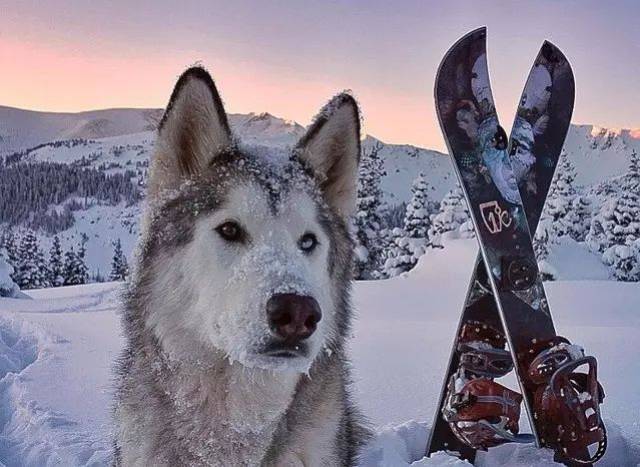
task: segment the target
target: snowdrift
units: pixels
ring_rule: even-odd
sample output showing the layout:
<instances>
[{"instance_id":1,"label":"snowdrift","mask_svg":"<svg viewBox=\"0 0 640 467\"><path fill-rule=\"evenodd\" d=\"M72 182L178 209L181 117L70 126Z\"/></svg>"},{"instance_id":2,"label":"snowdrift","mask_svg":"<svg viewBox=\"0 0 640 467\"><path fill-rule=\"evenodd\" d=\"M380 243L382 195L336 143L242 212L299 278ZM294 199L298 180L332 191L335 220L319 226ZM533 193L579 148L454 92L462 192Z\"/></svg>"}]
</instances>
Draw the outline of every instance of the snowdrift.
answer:
<instances>
[{"instance_id":1,"label":"snowdrift","mask_svg":"<svg viewBox=\"0 0 640 467\"><path fill-rule=\"evenodd\" d=\"M14 466L83 465L109 465L111 441L112 364L123 344L117 312L121 283L110 283L30 291L31 300L0 298L0 465ZM476 240L454 240L443 250L433 250L423 257L414 271L387 281L357 283L354 300L358 315L350 351L353 362L356 398L378 433L363 455L362 466L459 466L468 464L442 453L422 459L453 337L476 254ZM640 330L640 288L635 284L593 280L548 282L547 288L558 331L584 346L600 360L600 378L608 394L602 409L610 436L610 449L598 466L636 466L640 461L640 399L637 394L640 370L638 334ZM477 466L554 466L551 451L505 445L479 457Z\"/></svg>"}]
</instances>

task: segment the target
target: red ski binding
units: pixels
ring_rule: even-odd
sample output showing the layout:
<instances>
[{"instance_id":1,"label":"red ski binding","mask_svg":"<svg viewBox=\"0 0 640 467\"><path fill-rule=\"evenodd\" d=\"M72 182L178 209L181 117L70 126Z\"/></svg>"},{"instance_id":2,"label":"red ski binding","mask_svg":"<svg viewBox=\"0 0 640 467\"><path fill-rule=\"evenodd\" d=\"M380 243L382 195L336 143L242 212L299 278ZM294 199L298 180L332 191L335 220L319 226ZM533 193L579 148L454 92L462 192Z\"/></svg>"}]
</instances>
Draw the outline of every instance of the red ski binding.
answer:
<instances>
[{"instance_id":1,"label":"red ski binding","mask_svg":"<svg viewBox=\"0 0 640 467\"><path fill-rule=\"evenodd\" d=\"M476 449L483 450L508 442L530 443L534 440L526 435L518 435L519 428L520 406L522 399L521 395L487 378L476 378L467 381L458 392L450 388L450 395L443 411L444 418L449 424L454 434L464 443ZM461 381L459 374L454 374L450 384L454 386Z\"/></svg>"},{"instance_id":2,"label":"red ski binding","mask_svg":"<svg viewBox=\"0 0 640 467\"><path fill-rule=\"evenodd\" d=\"M607 444L606 430L600 415L599 406L604 398L604 392L597 380L597 360L591 356L585 357L584 352L580 347L572 345L563 337L549 343L550 347L537 354L530 365L528 375L531 381L539 386L535 393L534 408L534 416L543 422L539 425L545 427L544 432L539 433L540 441L545 445L553 448L566 460L579 464L591 464L603 457ZM588 368L587 373L575 372L578 368L584 366Z\"/></svg>"},{"instance_id":3,"label":"red ski binding","mask_svg":"<svg viewBox=\"0 0 640 467\"><path fill-rule=\"evenodd\" d=\"M508 442L533 442L533 438L527 435L518 435L520 413L521 395L492 380L505 375L513 369L511 355L504 348L506 340L503 334L492 327L482 323L468 322L462 328L459 341L460 362L458 372L453 375L449 381L447 398L442 410L444 419L448 422L455 436L470 447L482 450Z\"/></svg>"}]
</instances>

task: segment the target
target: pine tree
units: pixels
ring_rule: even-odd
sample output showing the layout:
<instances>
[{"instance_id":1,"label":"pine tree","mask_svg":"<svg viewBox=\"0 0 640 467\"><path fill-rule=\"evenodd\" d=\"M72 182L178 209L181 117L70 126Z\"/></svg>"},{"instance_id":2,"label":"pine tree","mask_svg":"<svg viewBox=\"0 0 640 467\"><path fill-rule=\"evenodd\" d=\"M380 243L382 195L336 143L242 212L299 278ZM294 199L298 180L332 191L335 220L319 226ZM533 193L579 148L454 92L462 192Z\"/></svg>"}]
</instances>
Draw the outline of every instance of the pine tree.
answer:
<instances>
[{"instance_id":1,"label":"pine tree","mask_svg":"<svg viewBox=\"0 0 640 467\"><path fill-rule=\"evenodd\" d=\"M6 249L0 247L0 297L15 297L20 290L17 284L13 281L12 277L14 270L13 266L8 262Z\"/></svg>"},{"instance_id":2,"label":"pine tree","mask_svg":"<svg viewBox=\"0 0 640 467\"><path fill-rule=\"evenodd\" d=\"M412 185L412 198L406 208L403 229L394 229L393 240L387 252L383 268L383 276L392 277L412 269L426 249L429 242L428 232L431 226L430 215L430 208L431 204L428 194L430 187L421 172Z\"/></svg>"},{"instance_id":3,"label":"pine tree","mask_svg":"<svg viewBox=\"0 0 640 467\"><path fill-rule=\"evenodd\" d=\"M73 247L65 253L64 274L64 285L78 285L87 283L88 279L88 269L85 262L86 250L86 243L88 238L83 232L77 254Z\"/></svg>"},{"instance_id":4,"label":"pine tree","mask_svg":"<svg viewBox=\"0 0 640 467\"><path fill-rule=\"evenodd\" d=\"M603 255L603 262L609 266L612 274L617 280L626 281L640 281L640 239L637 239L625 245L614 245L606 249Z\"/></svg>"},{"instance_id":5,"label":"pine tree","mask_svg":"<svg viewBox=\"0 0 640 467\"><path fill-rule=\"evenodd\" d=\"M122 249L121 242L119 238L114 244L114 253L112 261L112 266L109 278L112 281L123 281L127 279L129 272L127 261Z\"/></svg>"},{"instance_id":6,"label":"pine tree","mask_svg":"<svg viewBox=\"0 0 640 467\"><path fill-rule=\"evenodd\" d=\"M581 225L585 221L578 218L577 214L573 208L573 203L576 196L576 191L574 185L576 174L573 165L569 160L565 150L561 154L555 176L552 181L546 203L541 218L550 220L555 237L560 237L566 235L570 235L573 231L575 236L585 235L580 232L574 232L574 227L577 223Z\"/></svg>"},{"instance_id":7,"label":"pine tree","mask_svg":"<svg viewBox=\"0 0 640 467\"><path fill-rule=\"evenodd\" d=\"M623 189L626 190L631 191L639 195L640 195L640 157L634 148L631 153L630 158L629 170L625 178L626 179L624 185Z\"/></svg>"},{"instance_id":8,"label":"pine tree","mask_svg":"<svg viewBox=\"0 0 640 467\"><path fill-rule=\"evenodd\" d=\"M547 260L549 253L549 246L556 241L553 224L549 218L542 218L539 223L533 239L533 247L542 280L554 280L557 275L556 271Z\"/></svg>"},{"instance_id":9,"label":"pine tree","mask_svg":"<svg viewBox=\"0 0 640 467\"><path fill-rule=\"evenodd\" d=\"M407 235L411 238L416 238L427 239L429 230L431 226L429 206L430 207L429 193L430 187L422 173L413 181L411 192L412 194L411 202L407 205L404 223L404 229Z\"/></svg>"},{"instance_id":10,"label":"pine tree","mask_svg":"<svg viewBox=\"0 0 640 467\"><path fill-rule=\"evenodd\" d=\"M470 216L463 193L459 185L457 185L446 194L441 203L439 211L431 220L432 224L428 234L431 244L438 247L443 247L442 238L445 234L449 235L457 235L462 225L466 223L470 220ZM453 231L453 234L448 233Z\"/></svg>"},{"instance_id":11,"label":"pine tree","mask_svg":"<svg viewBox=\"0 0 640 467\"><path fill-rule=\"evenodd\" d=\"M383 193L380 185L381 179L385 174L382 160L379 155L382 145L378 142L370 151L363 156L359 168L358 192L356 213L354 221L356 248L356 279L369 279L374 277L374 273L378 268L384 246L380 234L382 223L380 212L382 203Z\"/></svg>"},{"instance_id":12,"label":"pine tree","mask_svg":"<svg viewBox=\"0 0 640 467\"><path fill-rule=\"evenodd\" d=\"M18 251L14 232L10 229L6 229L3 233L0 245L0 249L4 249L6 252L5 258L12 267L13 265L14 271L17 265Z\"/></svg>"},{"instance_id":13,"label":"pine tree","mask_svg":"<svg viewBox=\"0 0 640 467\"><path fill-rule=\"evenodd\" d=\"M77 255L75 251L73 245L70 249L65 252L64 257L64 285L77 285L75 272L77 261Z\"/></svg>"},{"instance_id":14,"label":"pine tree","mask_svg":"<svg viewBox=\"0 0 640 467\"><path fill-rule=\"evenodd\" d=\"M589 230L592 212L592 208L590 200L584 196L578 195L573 198L571 205L572 212L571 216L568 216L568 219L573 219L573 222L567 225L569 235L575 240L579 242L585 241L587 235Z\"/></svg>"},{"instance_id":15,"label":"pine tree","mask_svg":"<svg viewBox=\"0 0 640 467\"><path fill-rule=\"evenodd\" d=\"M599 213L592 220L589 232L586 238L587 243L593 251L603 252L610 247L616 245L626 245L633 242L640 237L640 198L636 193L628 191L623 191L618 197L607 200L602 206Z\"/></svg>"},{"instance_id":16,"label":"pine tree","mask_svg":"<svg viewBox=\"0 0 640 467\"><path fill-rule=\"evenodd\" d=\"M64 285L64 266L62 249L59 237L56 235L53 240L52 246L49 252L49 282L52 287L58 287Z\"/></svg>"},{"instance_id":17,"label":"pine tree","mask_svg":"<svg viewBox=\"0 0 640 467\"><path fill-rule=\"evenodd\" d=\"M16 282L21 289L30 289L48 287L48 269L45 261L43 252L39 247L37 238L34 232L29 229L22 238L18 250L17 266L15 274L16 278Z\"/></svg>"}]
</instances>

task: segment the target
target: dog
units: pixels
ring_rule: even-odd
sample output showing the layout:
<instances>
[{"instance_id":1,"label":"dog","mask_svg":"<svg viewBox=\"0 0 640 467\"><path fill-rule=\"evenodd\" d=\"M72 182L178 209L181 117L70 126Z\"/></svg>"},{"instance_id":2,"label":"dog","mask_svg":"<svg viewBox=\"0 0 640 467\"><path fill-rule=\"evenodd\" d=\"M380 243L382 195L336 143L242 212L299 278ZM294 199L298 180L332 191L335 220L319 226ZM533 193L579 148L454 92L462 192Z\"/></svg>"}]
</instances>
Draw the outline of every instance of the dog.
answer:
<instances>
[{"instance_id":1,"label":"dog","mask_svg":"<svg viewBox=\"0 0 640 467\"><path fill-rule=\"evenodd\" d=\"M123 325L126 347L117 365L117 387L114 412L115 420L114 464L126 466L204 465L217 466L353 466L370 434L349 393L350 379L345 347L351 323L350 294L353 264L353 246L348 226L355 207L360 146L360 111L354 98L348 92L337 95L323 108L298 143L284 154L262 148L245 146L233 136L215 83L205 69L196 66L185 71L177 82L159 126L149 177L147 199L135 273L124 296Z\"/></svg>"}]
</instances>

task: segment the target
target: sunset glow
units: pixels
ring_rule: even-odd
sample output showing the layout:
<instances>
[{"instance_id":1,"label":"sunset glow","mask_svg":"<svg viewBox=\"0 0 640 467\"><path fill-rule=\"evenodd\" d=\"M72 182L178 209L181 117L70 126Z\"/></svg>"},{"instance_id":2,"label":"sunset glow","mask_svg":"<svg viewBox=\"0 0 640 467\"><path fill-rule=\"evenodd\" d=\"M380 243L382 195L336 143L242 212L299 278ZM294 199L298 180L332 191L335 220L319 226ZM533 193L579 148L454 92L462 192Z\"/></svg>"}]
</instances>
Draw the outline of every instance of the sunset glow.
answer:
<instances>
[{"instance_id":1,"label":"sunset glow","mask_svg":"<svg viewBox=\"0 0 640 467\"><path fill-rule=\"evenodd\" d=\"M506 7L498 2L402 2L391 6L381 2L308 3L282 2L270 5L264 2L238 2L234 8L214 2L186 2L178 10L163 2L130 6L126 1L88 6L81 2L0 2L0 105L50 111L75 111L112 107L164 107L176 78L187 65L200 62L212 72L230 112L266 112L307 125L319 107L331 96L342 89L352 89L362 106L366 131L388 142L409 143L442 149L443 145L433 109L432 88L437 65L445 51L463 32L487 23L494 92L505 126L508 127L530 65L543 39L555 41L573 62L578 88L574 122L626 128L640 128L640 99L634 88L640 73L640 32L631 26L631 12L640 13L637 2L619 1L619 8L599 6L598 2L539 2L535 9L522 5ZM530 19L515 27L506 17L517 12L519 17ZM561 14L567 3L576 10L572 18Z\"/></svg>"}]
</instances>

